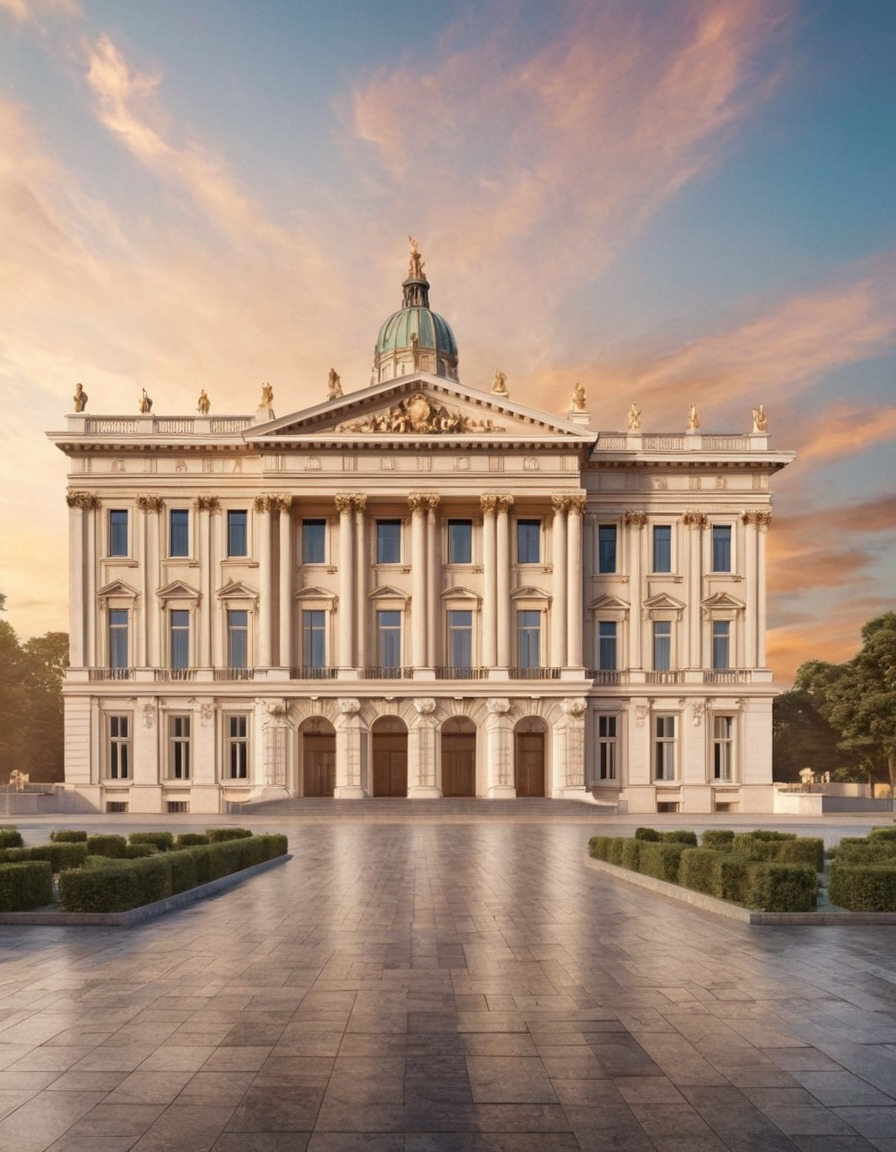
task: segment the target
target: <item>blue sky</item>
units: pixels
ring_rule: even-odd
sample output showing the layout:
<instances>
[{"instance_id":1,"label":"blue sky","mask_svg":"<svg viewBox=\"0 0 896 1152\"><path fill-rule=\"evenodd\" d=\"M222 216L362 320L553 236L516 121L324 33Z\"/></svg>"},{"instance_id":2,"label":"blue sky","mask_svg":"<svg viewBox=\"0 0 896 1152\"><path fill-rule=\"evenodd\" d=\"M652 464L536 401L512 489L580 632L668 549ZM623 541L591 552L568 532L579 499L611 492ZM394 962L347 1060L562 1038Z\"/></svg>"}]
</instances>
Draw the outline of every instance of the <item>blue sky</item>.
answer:
<instances>
[{"instance_id":1,"label":"blue sky","mask_svg":"<svg viewBox=\"0 0 896 1152\"><path fill-rule=\"evenodd\" d=\"M777 478L769 546L770 661L784 680L804 658L847 659L866 618L893 607L896 558L896 213L896 5L887 0L642 0L445 4L244 0L0 0L0 381L6 417L0 447L0 579L12 625L24 636L66 627L64 461L42 434L62 426L76 380L84 382L93 412L132 412L144 386L160 412L192 412L200 386L220 411L251 411L262 379L275 384L278 415L320 401L331 364L349 389L366 385L378 324L398 305L409 234L418 237L432 285L432 303L455 327L465 383L487 387L500 365L515 400L561 414L578 379L585 384L596 427L621 428L632 399L642 404L645 430L676 431L696 398L706 431L749 431L751 408L764 402L775 447L797 450L798 461Z\"/></svg>"}]
</instances>

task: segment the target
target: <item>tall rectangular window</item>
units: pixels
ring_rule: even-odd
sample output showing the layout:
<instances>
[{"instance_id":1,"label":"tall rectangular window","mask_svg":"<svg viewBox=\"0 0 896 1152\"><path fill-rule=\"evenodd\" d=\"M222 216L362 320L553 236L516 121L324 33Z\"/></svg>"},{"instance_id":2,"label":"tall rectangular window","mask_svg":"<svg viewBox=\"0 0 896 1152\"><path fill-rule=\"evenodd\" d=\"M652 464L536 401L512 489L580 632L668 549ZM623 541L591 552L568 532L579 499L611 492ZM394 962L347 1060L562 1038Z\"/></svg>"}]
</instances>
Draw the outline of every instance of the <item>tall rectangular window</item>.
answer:
<instances>
[{"instance_id":1,"label":"tall rectangular window","mask_svg":"<svg viewBox=\"0 0 896 1152\"><path fill-rule=\"evenodd\" d=\"M113 671L114 676L116 672L125 678L129 665L129 612L125 609L110 609L108 615L109 666Z\"/></svg>"},{"instance_id":2,"label":"tall rectangular window","mask_svg":"<svg viewBox=\"0 0 896 1152\"><path fill-rule=\"evenodd\" d=\"M185 509L169 509L169 556L174 557L186 557L190 555L189 544L189 511Z\"/></svg>"},{"instance_id":3,"label":"tall rectangular window","mask_svg":"<svg viewBox=\"0 0 896 1152\"><path fill-rule=\"evenodd\" d=\"M471 610L450 610L448 614L448 661L450 666L456 669L468 669L472 667L473 615Z\"/></svg>"},{"instance_id":4,"label":"tall rectangular window","mask_svg":"<svg viewBox=\"0 0 896 1152\"><path fill-rule=\"evenodd\" d=\"M653 572L658 573L672 573L672 530L671 525L653 525Z\"/></svg>"},{"instance_id":5,"label":"tall rectangular window","mask_svg":"<svg viewBox=\"0 0 896 1152\"><path fill-rule=\"evenodd\" d=\"M598 626L598 669L603 670L617 670L617 622L599 621Z\"/></svg>"},{"instance_id":6,"label":"tall rectangular window","mask_svg":"<svg viewBox=\"0 0 896 1152\"><path fill-rule=\"evenodd\" d=\"M249 667L248 622L248 610L227 610L227 651L228 667L233 668L245 668Z\"/></svg>"},{"instance_id":7,"label":"tall rectangular window","mask_svg":"<svg viewBox=\"0 0 896 1152\"><path fill-rule=\"evenodd\" d=\"M448 520L448 563L453 564L472 564L472 520Z\"/></svg>"},{"instance_id":8,"label":"tall rectangular window","mask_svg":"<svg viewBox=\"0 0 896 1152\"><path fill-rule=\"evenodd\" d=\"M188 780L190 776L190 751L191 717L183 715L172 715L168 717L169 753L169 769L171 778L178 780Z\"/></svg>"},{"instance_id":9,"label":"tall rectangular window","mask_svg":"<svg viewBox=\"0 0 896 1152\"><path fill-rule=\"evenodd\" d=\"M603 781L617 780L617 717L613 715L598 715L598 741L597 745L598 757L598 778Z\"/></svg>"},{"instance_id":10,"label":"tall rectangular window","mask_svg":"<svg viewBox=\"0 0 896 1152\"><path fill-rule=\"evenodd\" d=\"M672 625L671 621L655 621L653 625L653 668L658 671L669 670L671 666L671 653Z\"/></svg>"},{"instance_id":11,"label":"tall rectangular window","mask_svg":"<svg viewBox=\"0 0 896 1152\"><path fill-rule=\"evenodd\" d=\"M537 610L518 610L517 615L517 663L520 668L536 668L541 666L541 625L542 613Z\"/></svg>"},{"instance_id":12,"label":"tall rectangular window","mask_svg":"<svg viewBox=\"0 0 896 1152\"><path fill-rule=\"evenodd\" d=\"M376 564L398 564L401 560L401 520L377 520L376 525Z\"/></svg>"},{"instance_id":13,"label":"tall rectangular window","mask_svg":"<svg viewBox=\"0 0 896 1152\"><path fill-rule=\"evenodd\" d=\"M125 557L129 555L128 527L128 511L124 509L109 509L109 556L120 557Z\"/></svg>"},{"instance_id":14,"label":"tall rectangular window","mask_svg":"<svg viewBox=\"0 0 896 1152\"><path fill-rule=\"evenodd\" d=\"M659 780L675 780L676 768L676 755L675 716L655 716L655 778Z\"/></svg>"},{"instance_id":15,"label":"tall rectangular window","mask_svg":"<svg viewBox=\"0 0 896 1152\"><path fill-rule=\"evenodd\" d=\"M377 614L377 639L378 663L381 668L388 669L398 669L401 665L401 611L387 610L379 610Z\"/></svg>"},{"instance_id":16,"label":"tall rectangular window","mask_svg":"<svg viewBox=\"0 0 896 1152\"><path fill-rule=\"evenodd\" d=\"M730 622L716 620L712 621L712 669L717 670L726 670L730 668Z\"/></svg>"},{"instance_id":17,"label":"tall rectangular window","mask_svg":"<svg viewBox=\"0 0 896 1152\"><path fill-rule=\"evenodd\" d=\"M108 776L114 779L128 779L130 775L130 717L126 715L109 715L108 720L108 731L109 735L108 752Z\"/></svg>"},{"instance_id":18,"label":"tall rectangular window","mask_svg":"<svg viewBox=\"0 0 896 1152\"><path fill-rule=\"evenodd\" d=\"M615 573L617 569L617 528L615 524L600 524L598 528L598 572L603 573Z\"/></svg>"},{"instance_id":19,"label":"tall rectangular window","mask_svg":"<svg viewBox=\"0 0 896 1152\"><path fill-rule=\"evenodd\" d=\"M727 781L733 779L733 716L713 716L713 776L715 780Z\"/></svg>"},{"instance_id":20,"label":"tall rectangular window","mask_svg":"<svg viewBox=\"0 0 896 1152\"><path fill-rule=\"evenodd\" d=\"M730 525L712 525L712 571L717 572L732 572L732 557L731 553L732 531Z\"/></svg>"},{"instance_id":21,"label":"tall rectangular window","mask_svg":"<svg viewBox=\"0 0 896 1152\"><path fill-rule=\"evenodd\" d=\"M318 669L325 667L326 661L326 613L322 610L303 610L302 615L302 641L303 663L304 667Z\"/></svg>"},{"instance_id":22,"label":"tall rectangular window","mask_svg":"<svg viewBox=\"0 0 896 1152\"><path fill-rule=\"evenodd\" d=\"M170 610L169 617L169 624L170 664L171 668L180 670L189 668L190 662L190 615L188 610Z\"/></svg>"},{"instance_id":23,"label":"tall rectangular window","mask_svg":"<svg viewBox=\"0 0 896 1152\"><path fill-rule=\"evenodd\" d=\"M244 714L235 714L227 716L227 771L230 779L246 779L248 775L248 716Z\"/></svg>"},{"instance_id":24,"label":"tall rectangular window","mask_svg":"<svg viewBox=\"0 0 896 1152\"><path fill-rule=\"evenodd\" d=\"M517 560L519 564L533 564L541 562L541 521L536 519L518 519L516 523L517 547Z\"/></svg>"},{"instance_id":25,"label":"tall rectangular window","mask_svg":"<svg viewBox=\"0 0 896 1152\"><path fill-rule=\"evenodd\" d=\"M243 557L248 556L248 514L246 510L228 510L227 515L227 557Z\"/></svg>"},{"instance_id":26,"label":"tall rectangular window","mask_svg":"<svg viewBox=\"0 0 896 1152\"><path fill-rule=\"evenodd\" d=\"M307 564L325 564L326 528L326 521L322 519L302 519L302 563Z\"/></svg>"}]
</instances>

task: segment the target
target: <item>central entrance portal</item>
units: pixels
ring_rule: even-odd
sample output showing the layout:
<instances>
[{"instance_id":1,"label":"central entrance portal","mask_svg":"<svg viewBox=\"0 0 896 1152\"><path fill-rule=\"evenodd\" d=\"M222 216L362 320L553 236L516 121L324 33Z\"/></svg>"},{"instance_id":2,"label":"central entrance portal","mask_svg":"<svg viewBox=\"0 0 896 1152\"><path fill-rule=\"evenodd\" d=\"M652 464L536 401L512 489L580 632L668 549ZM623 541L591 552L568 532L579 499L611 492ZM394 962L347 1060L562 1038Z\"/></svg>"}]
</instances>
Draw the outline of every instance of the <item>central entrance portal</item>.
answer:
<instances>
[{"instance_id":1,"label":"central entrance portal","mask_svg":"<svg viewBox=\"0 0 896 1152\"><path fill-rule=\"evenodd\" d=\"M517 797L545 797L545 733L541 730L517 730L515 737L515 784Z\"/></svg>"},{"instance_id":2,"label":"central entrance portal","mask_svg":"<svg viewBox=\"0 0 896 1152\"><path fill-rule=\"evenodd\" d=\"M336 767L335 733L332 729L328 732L303 732L302 738L303 792L304 797L330 797L334 796Z\"/></svg>"},{"instance_id":3,"label":"central entrance portal","mask_svg":"<svg viewBox=\"0 0 896 1152\"><path fill-rule=\"evenodd\" d=\"M408 741L406 725L397 717L385 717L375 721L372 730L373 791L373 797L406 797L408 788L407 745Z\"/></svg>"},{"instance_id":4,"label":"central entrance portal","mask_svg":"<svg viewBox=\"0 0 896 1152\"><path fill-rule=\"evenodd\" d=\"M441 737L441 789L444 797L476 797L476 731L474 723L468 719L459 717L448 720L443 727Z\"/></svg>"}]
</instances>

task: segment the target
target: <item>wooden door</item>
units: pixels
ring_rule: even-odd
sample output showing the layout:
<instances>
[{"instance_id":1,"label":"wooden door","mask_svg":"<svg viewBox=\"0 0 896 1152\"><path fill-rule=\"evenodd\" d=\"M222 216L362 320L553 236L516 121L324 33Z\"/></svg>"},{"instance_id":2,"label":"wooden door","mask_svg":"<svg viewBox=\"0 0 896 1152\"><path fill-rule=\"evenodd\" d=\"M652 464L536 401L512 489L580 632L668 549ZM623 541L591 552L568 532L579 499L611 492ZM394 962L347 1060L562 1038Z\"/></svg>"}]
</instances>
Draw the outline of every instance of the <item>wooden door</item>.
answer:
<instances>
[{"instance_id":1,"label":"wooden door","mask_svg":"<svg viewBox=\"0 0 896 1152\"><path fill-rule=\"evenodd\" d=\"M543 732L518 732L516 738L515 779L516 793L518 797L545 797L545 773L544 756L545 738Z\"/></svg>"},{"instance_id":2,"label":"wooden door","mask_svg":"<svg viewBox=\"0 0 896 1152\"><path fill-rule=\"evenodd\" d=\"M475 797L476 793L475 768L476 748L476 733L443 733L441 747L442 794L446 797Z\"/></svg>"},{"instance_id":3,"label":"wooden door","mask_svg":"<svg viewBox=\"0 0 896 1152\"><path fill-rule=\"evenodd\" d=\"M398 733L390 732L379 733L373 732L373 796L378 797L403 797L407 795L408 785L407 760L407 732Z\"/></svg>"},{"instance_id":4,"label":"wooden door","mask_svg":"<svg viewBox=\"0 0 896 1152\"><path fill-rule=\"evenodd\" d=\"M334 796L336 759L335 748L335 734L311 734L305 733L303 739L303 795L307 797L330 797Z\"/></svg>"}]
</instances>

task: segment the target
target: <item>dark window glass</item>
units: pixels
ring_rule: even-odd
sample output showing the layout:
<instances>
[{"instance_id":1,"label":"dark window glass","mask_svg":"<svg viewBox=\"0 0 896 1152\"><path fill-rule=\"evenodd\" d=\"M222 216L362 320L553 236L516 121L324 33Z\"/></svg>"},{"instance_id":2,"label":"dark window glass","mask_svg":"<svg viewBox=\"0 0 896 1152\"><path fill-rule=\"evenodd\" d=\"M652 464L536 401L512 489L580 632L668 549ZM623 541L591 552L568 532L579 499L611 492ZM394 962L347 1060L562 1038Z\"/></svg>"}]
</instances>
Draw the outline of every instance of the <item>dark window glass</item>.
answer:
<instances>
[{"instance_id":1,"label":"dark window glass","mask_svg":"<svg viewBox=\"0 0 896 1152\"><path fill-rule=\"evenodd\" d=\"M536 668L541 666L541 613L537 610L518 610L517 615L517 633L518 665L522 668Z\"/></svg>"},{"instance_id":2,"label":"dark window glass","mask_svg":"<svg viewBox=\"0 0 896 1152\"><path fill-rule=\"evenodd\" d=\"M671 669L671 648L672 624L668 621L658 621L653 624L653 641L654 669L660 671Z\"/></svg>"},{"instance_id":3,"label":"dark window glass","mask_svg":"<svg viewBox=\"0 0 896 1152\"><path fill-rule=\"evenodd\" d=\"M616 525L598 525L598 568L600 573L615 573L617 569L617 532Z\"/></svg>"},{"instance_id":4,"label":"dark window glass","mask_svg":"<svg viewBox=\"0 0 896 1152\"><path fill-rule=\"evenodd\" d=\"M169 555L173 557L185 557L189 555L189 511L185 509L171 509L169 515Z\"/></svg>"},{"instance_id":5,"label":"dark window glass","mask_svg":"<svg viewBox=\"0 0 896 1152\"><path fill-rule=\"evenodd\" d=\"M470 564L472 560L472 520L448 520L448 562L452 564Z\"/></svg>"},{"instance_id":6,"label":"dark window glass","mask_svg":"<svg viewBox=\"0 0 896 1152\"><path fill-rule=\"evenodd\" d=\"M713 621L712 630L712 667L716 670L727 670L730 666L730 623L726 621Z\"/></svg>"},{"instance_id":7,"label":"dark window glass","mask_svg":"<svg viewBox=\"0 0 896 1152\"><path fill-rule=\"evenodd\" d=\"M248 757L248 718L244 715L231 715L228 720L228 731L229 759L228 769L230 777L234 779L247 779Z\"/></svg>"},{"instance_id":8,"label":"dark window glass","mask_svg":"<svg viewBox=\"0 0 896 1152\"><path fill-rule=\"evenodd\" d=\"M617 775L617 717L613 715L599 715L598 720L598 774L600 780L615 780Z\"/></svg>"},{"instance_id":9,"label":"dark window glass","mask_svg":"<svg viewBox=\"0 0 896 1152\"><path fill-rule=\"evenodd\" d=\"M325 519L303 519L302 524L302 561L306 564L320 564L325 563L326 523Z\"/></svg>"},{"instance_id":10,"label":"dark window glass","mask_svg":"<svg viewBox=\"0 0 896 1152\"><path fill-rule=\"evenodd\" d=\"M129 716L109 716L109 774L111 778L125 779L129 777Z\"/></svg>"},{"instance_id":11,"label":"dark window glass","mask_svg":"<svg viewBox=\"0 0 896 1152\"><path fill-rule=\"evenodd\" d=\"M306 668L323 668L325 664L326 648L325 637L325 612L321 610L304 610L302 616L303 663Z\"/></svg>"},{"instance_id":12,"label":"dark window glass","mask_svg":"<svg viewBox=\"0 0 896 1152\"><path fill-rule=\"evenodd\" d=\"M657 716L655 720L655 774L657 779L664 780L670 780L675 778L675 716Z\"/></svg>"},{"instance_id":13,"label":"dark window glass","mask_svg":"<svg viewBox=\"0 0 896 1152\"><path fill-rule=\"evenodd\" d=\"M190 654L189 649L189 610L171 610L170 615L170 653L171 667L175 669L185 669L189 667Z\"/></svg>"},{"instance_id":14,"label":"dark window glass","mask_svg":"<svg viewBox=\"0 0 896 1152\"><path fill-rule=\"evenodd\" d=\"M128 650L129 614L127 610L110 609L108 618L109 628L109 664L112 669L126 669L128 665Z\"/></svg>"},{"instance_id":15,"label":"dark window glass","mask_svg":"<svg viewBox=\"0 0 896 1152\"><path fill-rule=\"evenodd\" d=\"M448 611L449 665L455 668L469 669L472 665L472 653L473 621L472 612L463 610Z\"/></svg>"},{"instance_id":16,"label":"dark window glass","mask_svg":"<svg viewBox=\"0 0 896 1152\"><path fill-rule=\"evenodd\" d=\"M712 569L716 572L731 572L731 525L713 525L712 530Z\"/></svg>"},{"instance_id":17,"label":"dark window glass","mask_svg":"<svg viewBox=\"0 0 896 1152\"><path fill-rule=\"evenodd\" d=\"M671 541L671 525L655 525L653 529L653 572L664 573L672 571Z\"/></svg>"},{"instance_id":18,"label":"dark window glass","mask_svg":"<svg viewBox=\"0 0 896 1152\"><path fill-rule=\"evenodd\" d=\"M174 779L186 780L190 778L190 716L170 716L169 721L171 765L171 774Z\"/></svg>"},{"instance_id":19,"label":"dark window glass","mask_svg":"<svg viewBox=\"0 0 896 1152\"><path fill-rule=\"evenodd\" d=\"M109 513L109 556L128 556L128 510L112 509Z\"/></svg>"},{"instance_id":20,"label":"dark window glass","mask_svg":"<svg viewBox=\"0 0 896 1152\"><path fill-rule=\"evenodd\" d=\"M519 564L540 563L541 559L540 543L541 529L541 520L518 519L517 523L517 558Z\"/></svg>"},{"instance_id":21,"label":"dark window glass","mask_svg":"<svg viewBox=\"0 0 896 1152\"><path fill-rule=\"evenodd\" d=\"M602 670L617 670L617 622L600 621L598 627L599 631L598 638L598 668Z\"/></svg>"},{"instance_id":22,"label":"dark window glass","mask_svg":"<svg viewBox=\"0 0 896 1152\"><path fill-rule=\"evenodd\" d=\"M376 564L396 564L401 562L401 522L397 520L381 520L376 522Z\"/></svg>"},{"instance_id":23,"label":"dark window glass","mask_svg":"<svg viewBox=\"0 0 896 1152\"><path fill-rule=\"evenodd\" d=\"M229 610L227 614L228 633L227 637L228 645L228 667L233 668L248 668L248 610Z\"/></svg>"},{"instance_id":24,"label":"dark window glass","mask_svg":"<svg viewBox=\"0 0 896 1152\"><path fill-rule=\"evenodd\" d=\"M243 557L248 555L248 513L244 510L230 510L227 514L227 556L232 557Z\"/></svg>"},{"instance_id":25,"label":"dark window glass","mask_svg":"<svg viewBox=\"0 0 896 1152\"><path fill-rule=\"evenodd\" d=\"M380 668L399 668L401 664L401 615L399 611L384 610L377 612L377 627L378 661Z\"/></svg>"}]
</instances>

